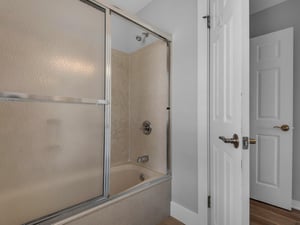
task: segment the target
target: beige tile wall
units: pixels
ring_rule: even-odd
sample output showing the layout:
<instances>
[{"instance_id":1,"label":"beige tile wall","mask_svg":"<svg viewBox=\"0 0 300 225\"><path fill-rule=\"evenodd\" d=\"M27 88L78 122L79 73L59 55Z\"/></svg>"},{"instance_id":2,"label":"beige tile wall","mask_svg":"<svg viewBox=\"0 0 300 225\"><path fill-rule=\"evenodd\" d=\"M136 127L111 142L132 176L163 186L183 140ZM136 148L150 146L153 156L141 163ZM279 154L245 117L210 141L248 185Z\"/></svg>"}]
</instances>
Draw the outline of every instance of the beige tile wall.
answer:
<instances>
[{"instance_id":1,"label":"beige tile wall","mask_svg":"<svg viewBox=\"0 0 300 225\"><path fill-rule=\"evenodd\" d=\"M130 142L129 135L130 132L129 127L129 65L130 55L117 50L112 50L112 112L111 116L112 124L111 154L111 160L112 166L124 163L129 161L129 140Z\"/></svg>"},{"instance_id":2,"label":"beige tile wall","mask_svg":"<svg viewBox=\"0 0 300 225\"><path fill-rule=\"evenodd\" d=\"M130 133L131 150L130 157L134 163L139 155L150 155L150 161L143 165L146 167L162 173L166 173L166 162L167 156L166 152L167 140L166 129L168 113L166 109L168 105L168 84L167 61L167 46L165 42L158 41L144 48L139 50L131 55L130 88ZM141 129L143 121L147 120L150 121L153 129L150 135L144 135Z\"/></svg>"},{"instance_id":3,"label":"beige tile wall","mask_svg":"<svg viewBox=\"0 0 300 225\"><path fill-rule=\"evenodd\" d=\"M168 105L167 47L166 42L158 41L129 55L116 50L112 50L112 165L123 163L129 161L136 162L137 157L143 155L150 155L150 161L142 165L158 172L166 173L166 147L167 143L166 128L168 113L166 109ZM153 132L148 136L144 135L141 129L143 121L148 120L152 123Z\"/></svg>"}]
</instances>

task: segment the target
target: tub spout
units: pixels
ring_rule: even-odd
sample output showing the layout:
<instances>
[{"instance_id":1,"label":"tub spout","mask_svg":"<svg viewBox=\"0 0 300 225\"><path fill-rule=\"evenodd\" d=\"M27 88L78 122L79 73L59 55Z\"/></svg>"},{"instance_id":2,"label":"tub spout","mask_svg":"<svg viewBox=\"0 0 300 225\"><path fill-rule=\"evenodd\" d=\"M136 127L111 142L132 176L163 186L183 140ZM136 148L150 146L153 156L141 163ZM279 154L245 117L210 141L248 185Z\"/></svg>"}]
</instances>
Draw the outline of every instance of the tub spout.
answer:
<instances>
[{"instance_id":1,"label":"tub spout","mask_svg":"<svg viewBox=\"0 0 300 225\"><path fill-rule=\"evenodd\" d=\"M144 156L139 156L137 159L137 163L145 163L149 161L149 155L142 155Z\"/></svg>"}]
</instances>

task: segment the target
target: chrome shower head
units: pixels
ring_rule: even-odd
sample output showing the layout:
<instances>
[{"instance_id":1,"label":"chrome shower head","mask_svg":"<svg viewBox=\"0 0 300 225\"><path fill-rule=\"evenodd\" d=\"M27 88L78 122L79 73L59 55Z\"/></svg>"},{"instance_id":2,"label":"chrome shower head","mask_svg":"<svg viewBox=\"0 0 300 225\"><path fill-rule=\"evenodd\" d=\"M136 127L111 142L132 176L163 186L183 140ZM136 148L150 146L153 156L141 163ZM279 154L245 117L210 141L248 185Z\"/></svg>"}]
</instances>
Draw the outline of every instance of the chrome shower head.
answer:
<instances>
[{"instance_id":1,"label":"chrome shower head","mask_svg":"<svg viewBox=\"0 0 300 225\"><path fill-rule=\"evenodd\" d=\"M142 35L137 35L136 38L137 41L140 42L142 41L142 43L145 43L147 37L148 38L149 37L149 33L147 32L143 32Z\"/></svg>"},{"instance_id":2,"label":"chrome shower head","mask_svg":"<svg viewBox=\"0 0 300 225\"><path fill-rule=\"evenodd\" d=\"M142 41L142 38L139 34L138 36L137 34L136 39L138 42Z\"/></svg>"}]
</instances>

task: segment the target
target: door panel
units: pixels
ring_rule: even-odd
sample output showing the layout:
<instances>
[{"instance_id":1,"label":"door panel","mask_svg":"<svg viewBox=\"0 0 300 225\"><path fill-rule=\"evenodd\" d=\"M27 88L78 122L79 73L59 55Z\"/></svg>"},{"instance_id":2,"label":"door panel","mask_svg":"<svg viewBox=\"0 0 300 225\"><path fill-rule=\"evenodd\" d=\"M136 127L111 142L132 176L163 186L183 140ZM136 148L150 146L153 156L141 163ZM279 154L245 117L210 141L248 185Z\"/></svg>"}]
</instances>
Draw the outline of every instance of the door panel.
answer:
<instances>
[{"instance_id":1,"label":"door panel","mask_svg":"<svg viewBox=\"0 0 300 225\"><path fill-rule=\"evenodd\" d=\"M249 61L243 66L244 60L248 58L249 51L243 45L243 41L248 39L247 34L243 32L243 26L248 26L247 20L243 15L248 13L249 2L236 0L212 0L210 3L212 25L210 35L210 69L211 73L210 88L210 108L211 112L210 127L211 170L212 202L211 220L213 225L233 225L248 224L248 219L244 219L248 214L248 201L242 201L243 196L243 192L247 195L248 188L244 189L242 177L243 173L247 172L247 168L243 171L241 167L242 163L242 147L241 143L236 149L232 144L226 144L219 139L220 135L230 139L236 133L239 137L239 141L241 141L243 120L250 122L247 113L242 118L242 92L246 97L248 89L243 89L243 85L247 86L249 75L246 68ZM245 106L249 103L249 99L245 98ZM247 125L244 129L245 133L249 133ZM241 221L247 221L246 223Z\"/></svg>"},{"instance_id":2,"label":"door panel","mask_svg":"<svg viewBox=\"0 0 300 225\"><path fill-rule=\"evenodd\" d=\"M10 1L1 1L0 8L1 21L0 32L0 62L1 74L0 91L15 92L25 93L46 96L59 96L83 98L98 99L104 99L104 85L105 81L104 77L105 53L105 14L104 12L78 0L53 0L49 1L29 0L23 1L14 0Z\"/></svg>"},{"instance_id":3,"label":"door panel","mask_svg":"<svg viewBox=\"0 0 300 225\"><path fill-rule=\"evenodd\" d=\"M0 102L0 141L1 145L0 170L1 183L0 190L0 224L18 225L24 223L102 195L103 191L104 111L104 106L68 104L42 103Z\"/></svg>"},{"instance_id":4,"label":"door panel","mask_svg":"<svg viewBox=\"0 0 300 225\"><path fill-rule=\"evenodd\" d=\"M258 150L256 158L257 162L257 182L261 184L270 185L275 187L276 189L278 186L278 170L279 166L278 161L278 152L279 137L275 136L257 135L257 148Z\"/></svg>"},{"instance_id":5,"label":"door panel","mask_svg":"<svg viewBox=\"0 0 300 225\"><path fill-rule=\"evenodd\" d=\"M9 1L0 1L0 66L1 70L0 87L0 175L1 179L0 192L0 224L11 225L19 225L54 213L95 198L101 198L103 194L104 141L105 137L105 106L100 104L108 104L104 101L105 85L105 14L104 10L83 1L75 0L13 0Z\"/></svg>"},{"instance_id":6,"label":"door panel","mask_svg":"<svg viewBox=\"0 0 300 225\"><path fill-rule=\"evenodd\" d=\"M292 191L292 168L293 104L293 28L283 30L251 39L251 136L256 136L258 141L258 145L251 147L251 198L255 199L287 209L291 209ZM280 126L286 124L292 128L288 131L283 131L273 126Z\"/></svg>"}]
</instances>

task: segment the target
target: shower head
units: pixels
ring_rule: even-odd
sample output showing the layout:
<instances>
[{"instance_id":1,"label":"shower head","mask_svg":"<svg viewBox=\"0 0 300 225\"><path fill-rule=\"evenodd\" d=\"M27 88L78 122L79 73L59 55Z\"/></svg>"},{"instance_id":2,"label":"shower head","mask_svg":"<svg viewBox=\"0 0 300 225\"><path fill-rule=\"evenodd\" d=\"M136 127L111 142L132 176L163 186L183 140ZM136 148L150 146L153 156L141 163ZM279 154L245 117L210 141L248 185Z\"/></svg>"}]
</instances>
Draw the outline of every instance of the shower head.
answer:
<instances>
[{"instance_id":1,"label":"shower head","mask_svg":"<svg viewBox=\"0 0 300 225\"><path fill-rule=\"evenodd\" d=\"M148 38L149 37L149 33L148 32L144 32L140 35L137 35L136 38L137 41L140 42L142 41L142 43L145 43L147 37Z\"/></svg>"},{"instance_id":2,"label":"shower head","mask_svg":"<svg viewBox=\"0 0 300 225\"><path fill-rule=\"evenodd\" d=\"M137 34L136 39L138 42L142 41L142 38L139 34L138 36Z\"/></svg>"}]
</instances>

